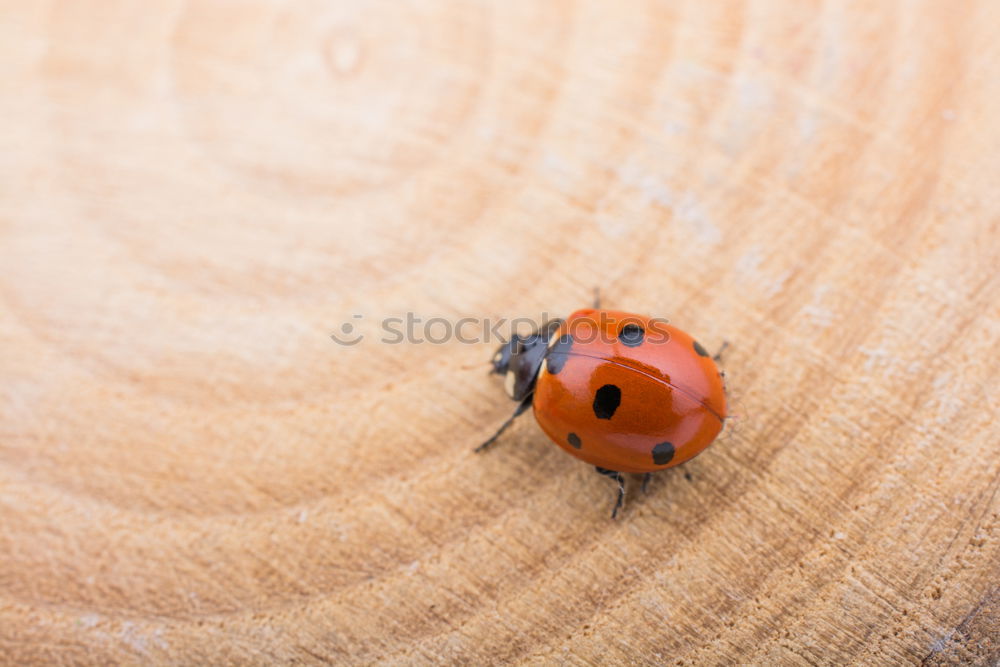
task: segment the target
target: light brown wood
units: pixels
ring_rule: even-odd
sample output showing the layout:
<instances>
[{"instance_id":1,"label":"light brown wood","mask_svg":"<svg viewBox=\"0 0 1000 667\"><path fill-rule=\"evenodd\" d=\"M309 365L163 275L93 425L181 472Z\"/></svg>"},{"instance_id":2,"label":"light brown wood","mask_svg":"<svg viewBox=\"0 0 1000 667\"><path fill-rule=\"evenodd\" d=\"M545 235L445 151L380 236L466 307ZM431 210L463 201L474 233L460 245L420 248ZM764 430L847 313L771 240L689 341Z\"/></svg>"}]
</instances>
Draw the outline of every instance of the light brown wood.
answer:
<instances>
[{"instance_id":1,"label":"light brown wood","mask_svg":"<svg viewBox=\"0 0 1000 667\"><path fill-rule=\"evenodd\" d=\"M877 664L1000 662L1000 362L1000 56L996 2L466 2L5 2L0 11L0 656L10 664L52 663ZM725 362L735 417L720 440L694 462L658 476L644 496L633 479L621 520L610 522L612 484L552 445L528 416L484 456L471 452L513 409L485 368L494 344L389 345L376 342L380 317L559 317L587 303L596 284L612 307L667 317L712 348L730 340ZM329 337L346 321L368 337L355 347L338 347Z\"/></svg>"}]
</instances>

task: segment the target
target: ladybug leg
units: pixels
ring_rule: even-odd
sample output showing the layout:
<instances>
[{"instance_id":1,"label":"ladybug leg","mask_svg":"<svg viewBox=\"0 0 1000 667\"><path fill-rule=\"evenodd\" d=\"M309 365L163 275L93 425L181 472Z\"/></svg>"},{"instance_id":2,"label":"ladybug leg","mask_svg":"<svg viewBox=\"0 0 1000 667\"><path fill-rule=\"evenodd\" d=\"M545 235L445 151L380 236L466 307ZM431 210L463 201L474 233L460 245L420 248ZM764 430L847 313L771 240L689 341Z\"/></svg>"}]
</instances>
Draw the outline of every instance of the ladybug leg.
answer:
<instances>
[{"instance_id":1,"label":"ladybug leg","mask_svg":"<svg viewBox=\"0 0 1000 667\"><path fill-rule=\"evenodd\" d=\"M594 287L593 291L594 295L593 302L593 309L600 309L600 292L599 287Z\"/></svg>"},{"instance_id":2,"label":"ladybug leg","mask_svg":"<svg viewBox=\"0 0 1000 667\"><path fill-rule=\"evenodd\" d=\"M644 474L641 487L641 490L644 494L647 490L649 482L652 476L652 472L648 472Z\"/></svg>"},{"instance_id":3,"label":"ladybug leg","mask_svg":"<svg viewBox=\"0 0 1000 667\"><path fill-rule=\"evenodd\" d=\"M712 357L713 361L717 363L721 362L721 358L723 353L729 345L729 341L723 341L722 345L716 353Z\"/></svg>"},{"instance_id":4,"label":"ladybug leg","mask_svg":"<svg viewBox=\"0 0 1000 667\"><path fill-rule=\"evenodd\" d=\"M532 404L533 394L529 394L518 406L510 417L506 420L501 425L493 435L473 450L477 453L482 452L495 442L502 433L513 423L516 418L527 410Z\"/></svg>"},{"instance_id":5,"label":"ladybug leg","mask_svg":"<svg viewBox=\"0 0 1000 667\"><path fill-rule=\"evenodd\" d=\"M617 499L611 515L612 520L616 518L619 511L623 505L625 492L624 477L620 472L595 466L596 471L600 474L614 479L618 484Z\"/></svg>"}]
</instances>

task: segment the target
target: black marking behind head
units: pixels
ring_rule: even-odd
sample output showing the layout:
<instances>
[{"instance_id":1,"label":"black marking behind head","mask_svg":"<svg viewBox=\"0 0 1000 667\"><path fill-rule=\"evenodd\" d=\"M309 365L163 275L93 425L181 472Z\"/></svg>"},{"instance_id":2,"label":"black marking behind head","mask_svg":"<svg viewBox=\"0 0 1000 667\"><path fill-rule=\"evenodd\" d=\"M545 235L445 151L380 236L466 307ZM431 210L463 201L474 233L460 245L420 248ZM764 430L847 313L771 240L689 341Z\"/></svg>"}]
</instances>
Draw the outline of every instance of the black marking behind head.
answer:
<instances>
[{"instance_id":1,"label":"black marking behind head","mask_svg":"<svg viewBox=\"0 0 1000 667\"><path fill-rule=\"evenodd\" d=\"M653 461L655 465L664 465L670 462L674 455L675 449L671 442L663 442L654 446L652 453Z\"/></svg>"},{"instance_id":2,"label":"black marking behind head","mask_svg":"<svg viewBox=\"0 0 1000 667\"><path fill-rule=\"evenodd\" d=\"M570 445L576 449L581 449L582 444L581 440L577 434L572 432L567 435L567 440Z\"/></svg>"},{"instance_id":3,"label":"black marking behind head","mask_svg":"<svg viewBox=\"0 0 1000 667\"><path fill-rule=\"evenodd\" d=\"M645 331L642 327L634 323L630 323L623 326L619 333L619 340L625 345L629 347L635 347L641 345L644 339Z\"/></svg>"},{"instance_id":4,"label":"black marking behind head","mask_svg":"<svg viewBox=\"0 0 1000 667\"><path fill-rule=\"evenodd\" d=\"M697 354L703 357L708 357L709 355L706 349L697 341L693 341L693 347Z\"/></svg>"},{"instance_id":5,"label":"black marking behind head","mask_svg":"<svg viewBox=\"0 0 1000 667\"><path fill-rule=\"evenodd\" d=\"M595 416L599 419L611 419L619 406L621 401L621 392L620 388L612 384L606 384L599 388L596 393L593 404L593 409Z\"/></svg>"},{"instance_id":6,"label":"black marking behind head","mask_svg":"<svg viewBox=\"0 0 1000 667\"><path fill-rule=\"evenodd\" d=\"M570 334L566 333L559 337L557 341L550 347L546 355L548 372L552 374L557 374L561 371L567 360L574 341L573 337Z\"/></svg>"}]
</instances>

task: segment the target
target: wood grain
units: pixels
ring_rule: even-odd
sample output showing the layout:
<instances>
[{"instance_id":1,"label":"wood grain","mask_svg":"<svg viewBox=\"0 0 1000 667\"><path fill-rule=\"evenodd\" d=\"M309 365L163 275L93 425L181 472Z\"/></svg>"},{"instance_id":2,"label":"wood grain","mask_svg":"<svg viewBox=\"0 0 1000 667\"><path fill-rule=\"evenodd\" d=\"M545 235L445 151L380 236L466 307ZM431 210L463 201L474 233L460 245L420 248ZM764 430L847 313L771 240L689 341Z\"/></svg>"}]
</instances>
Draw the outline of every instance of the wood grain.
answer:
<instances>
[{"instance_id":1,"label":"wood grain","mask_svg":"<svg viewBox=\"0 0 1000 667\"><path fill-rule=\"evenodd\" d=\"M1000 660L1000 362L1000 115L1000 8L993 2L568 2L303 2L3 1L0 10L0 656L10 664L452 663L457 664L997 664ZM622 519L610 523L611 483L551 445L528 417L485 456L470 452L513 408L485 369L493 344L381 344L378 321L411 312L422 318L561 316L586 303L595 284L612 307L667 317L711 348L730 340L726 364L735 417L720 441L690 464L657 477L645 496L633 484ZM364 342L343 348L329 338L345 322L356 324Z\"/></svg>"}]
</instances>

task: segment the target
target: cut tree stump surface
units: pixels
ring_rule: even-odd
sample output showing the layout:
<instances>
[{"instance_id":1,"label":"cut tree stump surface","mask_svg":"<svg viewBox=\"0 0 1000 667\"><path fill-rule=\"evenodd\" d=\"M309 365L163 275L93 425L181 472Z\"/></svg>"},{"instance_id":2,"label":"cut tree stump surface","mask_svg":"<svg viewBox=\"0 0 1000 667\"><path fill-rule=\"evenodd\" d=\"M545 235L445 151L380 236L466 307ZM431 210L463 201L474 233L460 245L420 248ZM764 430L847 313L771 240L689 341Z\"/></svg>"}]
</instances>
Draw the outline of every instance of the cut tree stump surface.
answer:
<instances>
[{"instance_id":1,"label":"cut tree stump surface","mask_svg":"<svg viewBox=\"0 0 1000 667\"><path fill-rule=\"evenodd\" d=\"M651 2L142 2L1 2L0 10L0 660L14 664L526 663L531 664L997 664L1000 659L1000 188L1000 5L989 1L955 3ZM497 342L385 343L383 317L498 318L561 316L587 304L596 285L609 307L665 317L712 349L729 340L725 361L733 416L720 440L689 464L657 475L644 495L633 476L620 520L610 521L613 483L551 444L527 414L486 454L471 453L514 408L486 367ZM346 322L360 344L337 345Z\"/></svg>"}]
</instances>

